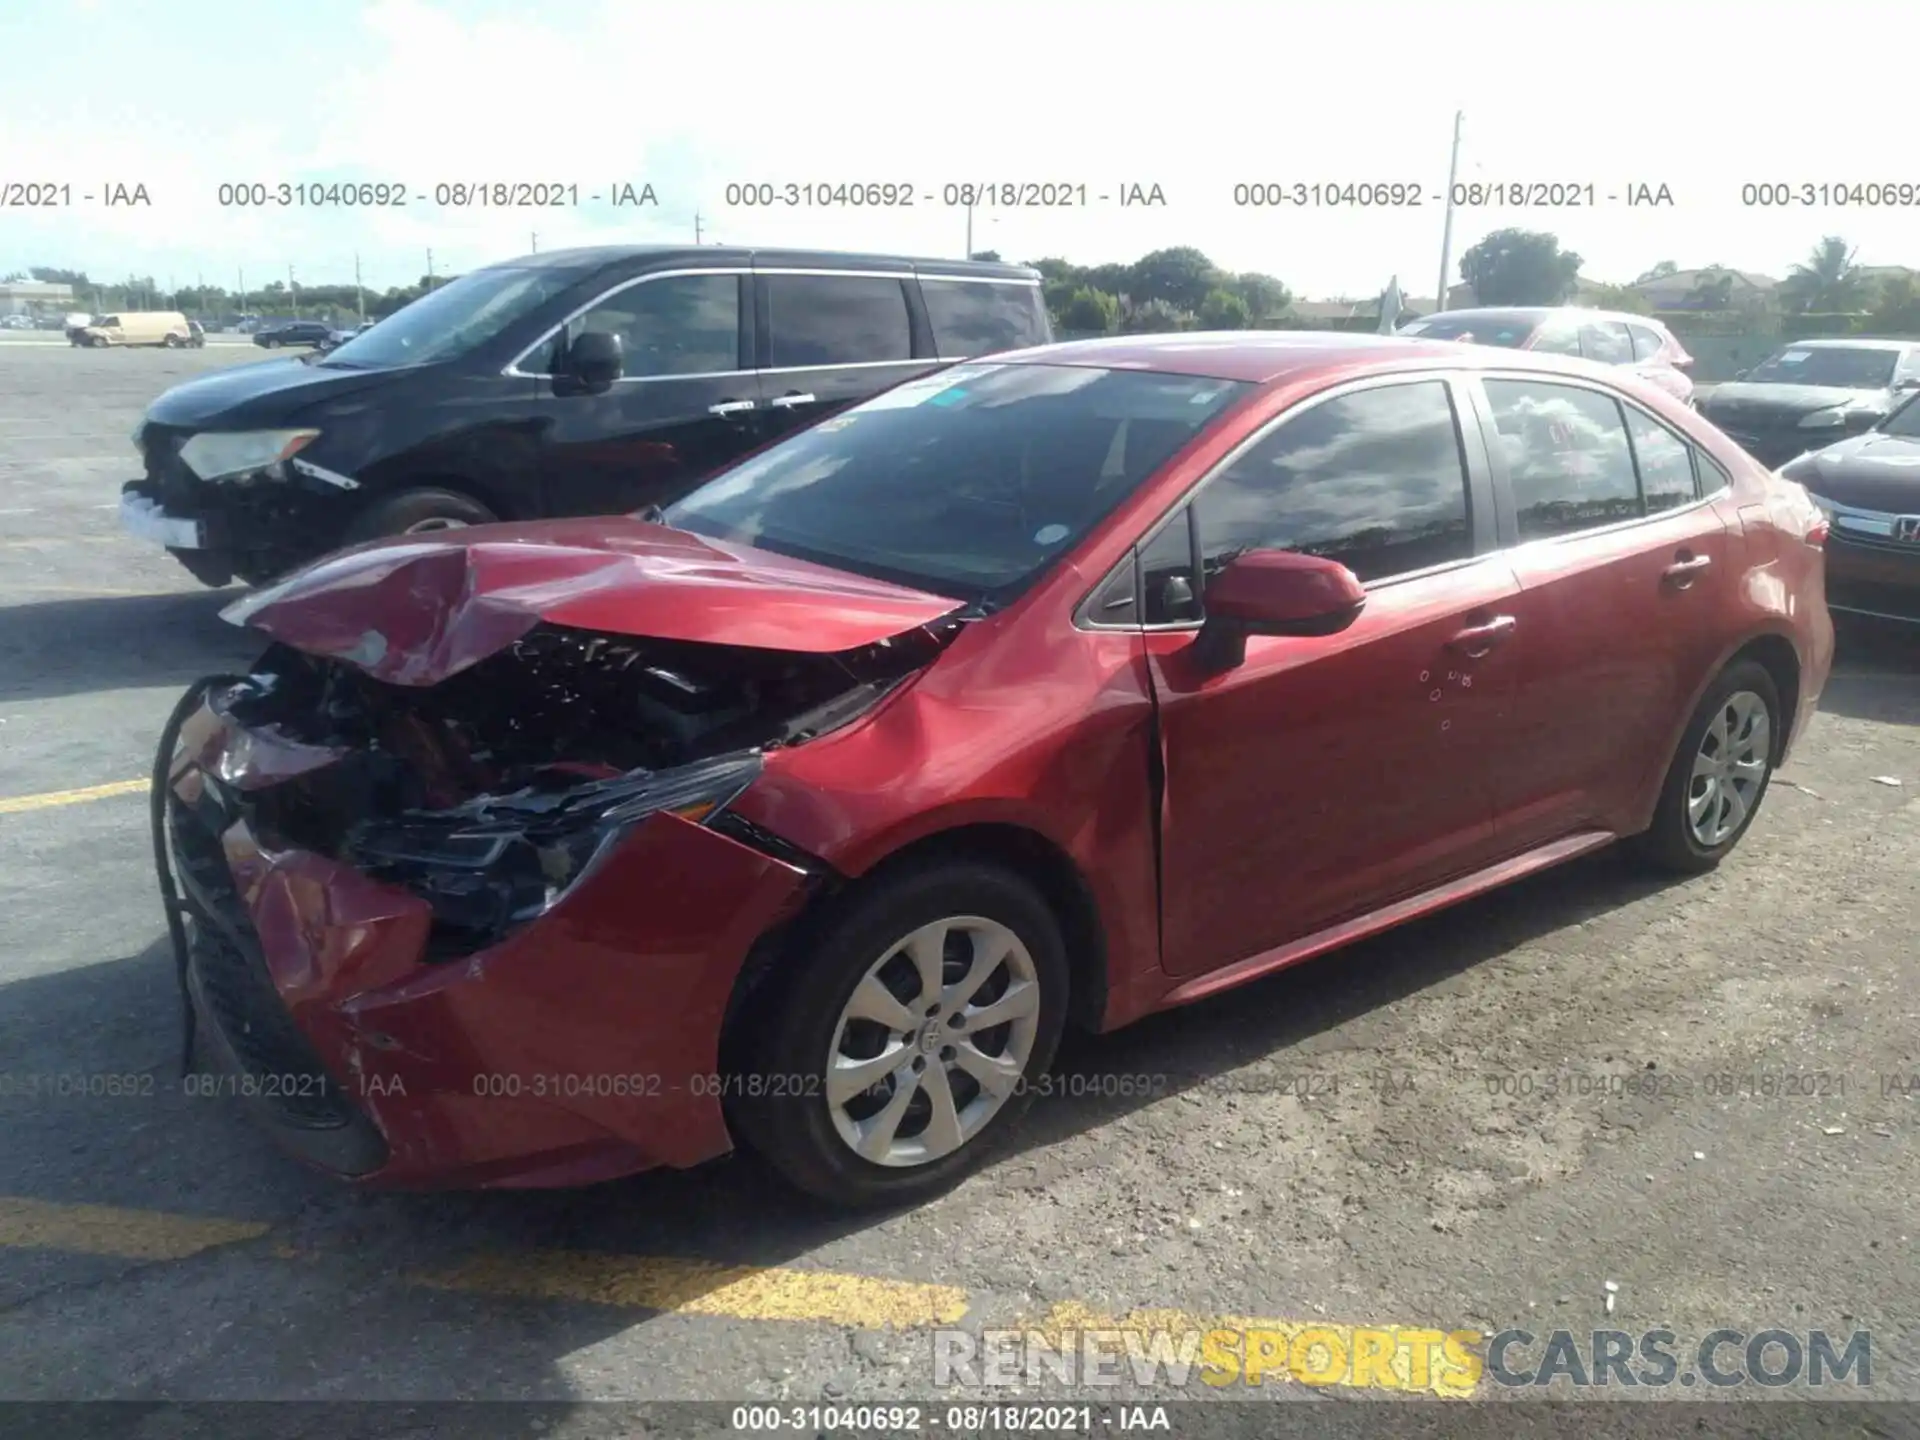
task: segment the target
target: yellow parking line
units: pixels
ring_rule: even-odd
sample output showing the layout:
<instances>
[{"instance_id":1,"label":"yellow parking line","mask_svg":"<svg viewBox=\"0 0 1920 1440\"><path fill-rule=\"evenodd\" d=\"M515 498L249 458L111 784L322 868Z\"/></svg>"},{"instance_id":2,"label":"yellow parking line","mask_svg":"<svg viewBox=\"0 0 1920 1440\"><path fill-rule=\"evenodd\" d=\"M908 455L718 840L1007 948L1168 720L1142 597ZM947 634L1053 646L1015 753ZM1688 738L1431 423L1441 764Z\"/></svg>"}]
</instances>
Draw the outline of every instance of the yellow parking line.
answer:
<instances>
[{"instance_id":1,"label":"yellow parking line","mask_svg":"<svg viewBox=\"0 0 1920 1440\"><path fill-rule=\"evenodd\" d=\"M0 815L26 812L149 791L151 781L145 779L112 782L101 785L8 798L0 798Z\"/></svg>"},{"instance_id":2,"label":"yellow parking line","mask_svg":"<svg viewBox=\"0 0 1920 1440\"><path fill-rule=\"evenodd\" d=\"M694 1260L568 1251L483 1255L448 1270L409 1277L417 1283L439 1289L585 1302L601 1305L752 1320L823 1321L863 1330L900 1329L953 1324L968 1312L967 1292L955 1287L793 1269L722 1265Z\"/></svg>"},{"instance_id":3,"label":"yellow parking line","mask_svg":"<svg viewBox=\"0 0 1920 1440\"><path fill-rule=\"evenodd\" d=\"M267 1224L83 1204L58 1204L17 1197L0 1197L0 1247L55 1250L150 1261L178 1260L215 1247L256 1239L268 1232Z\"/></svg>"}]
</instances>

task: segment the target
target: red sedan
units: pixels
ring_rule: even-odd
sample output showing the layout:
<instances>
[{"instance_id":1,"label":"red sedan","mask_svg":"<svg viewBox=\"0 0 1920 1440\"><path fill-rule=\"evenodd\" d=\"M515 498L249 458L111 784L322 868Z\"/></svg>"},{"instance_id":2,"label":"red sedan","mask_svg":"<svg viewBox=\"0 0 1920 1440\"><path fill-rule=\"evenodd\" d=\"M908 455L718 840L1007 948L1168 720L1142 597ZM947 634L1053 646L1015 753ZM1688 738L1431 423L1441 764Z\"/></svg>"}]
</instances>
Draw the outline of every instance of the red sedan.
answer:
<instances>
[{"instance_id":1,"label":"red sedan","mask_svg":"<svg viewBox=\"0 0 1920 1440\"><path fill-rule=\"evenodd\" d=\"M1119 338L1023 351L925 376L760 451L653 517L506 523L373 543L323 560L227 611L274 642L250 675L201 681L169 722L156 776L157 843L190 1014L290 1150L331 1171L382 1185L552 1186L707 1160L747 1142L800 1187L844 1205L901 1202L955 1180L1008 1129L1070 1023L1101 1031L1218 992L1620 839L1679 872L1714 867L1751 826L1774 770L1812 715L1832 658L1818 508L1660 390L1594 364L1413 339L1270 333Z\"/></svg>"}]
</instances>

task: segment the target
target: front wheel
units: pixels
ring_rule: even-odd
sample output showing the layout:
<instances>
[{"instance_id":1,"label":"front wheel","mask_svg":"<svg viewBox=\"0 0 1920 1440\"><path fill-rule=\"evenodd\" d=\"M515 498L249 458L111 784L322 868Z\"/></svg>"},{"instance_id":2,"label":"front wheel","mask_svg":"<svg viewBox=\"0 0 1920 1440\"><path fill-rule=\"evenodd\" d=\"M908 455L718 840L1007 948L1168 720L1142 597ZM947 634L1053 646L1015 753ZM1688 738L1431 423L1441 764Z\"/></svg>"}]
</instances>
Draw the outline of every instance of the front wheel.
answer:
<instances>
[{"instance_id":1,"label":"front wheel","mask_svg":"<svg viewBox=\"0 0 1920 1440\"><path fill-rule=\"evenodd\" d=\"M346 531L343 542L350 545L385 537L420 534L492 523L498 518L485 506L459 491L437 488L420 488L406 490L377 501L355 518Z\"/></svg>"},{"instance_id":2,"label":"front wheel","mask_svg":"<svg viewBox=\"0 0 1920 1440\"><path fill-rule=\"evenodd\" d=\"M1753 661L1742 661L1727 668L1711 685L1687 727L1666 778L1650 828L1633 841L1640 855L1658 868L1683 875L1712 870L1737 845L1758 812L1779 753L1783 725L1779 691L1769 671Z\"/></svg>"},{"instance_id":3,"label":"front wheel","mask_svg":"<svg viewBox=\"0 0 1920 1440\"><path fill-rule=\"evenodd\" d=\"M794 1186L839 1207L862 1208L912 1202L944 1189L982 1162L1032 1097L1032 1084L1051 1064L1067 1013L1068 972L1063 941L1051 908L1023 879L994 865L959 860L920 867L879 881L813 934L787 979L764 996L745 1036L729 1108L742 1135Z\"/></svg>"}]
</instances>

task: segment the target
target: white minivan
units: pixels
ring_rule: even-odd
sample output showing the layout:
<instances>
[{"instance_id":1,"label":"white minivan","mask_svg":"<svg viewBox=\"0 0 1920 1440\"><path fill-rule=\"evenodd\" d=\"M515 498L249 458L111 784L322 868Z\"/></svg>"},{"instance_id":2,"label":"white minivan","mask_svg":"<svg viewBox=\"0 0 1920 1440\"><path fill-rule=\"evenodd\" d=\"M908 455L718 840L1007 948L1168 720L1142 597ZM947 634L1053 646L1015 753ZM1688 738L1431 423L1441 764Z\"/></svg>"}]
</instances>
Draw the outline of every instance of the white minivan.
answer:
<instances>
[{"instance_id":1,"label":"white minivan","mask_svg":"<svg viewBox=\"0 0 1920 1440\"><path fill-rule=\"evenodd\" d=\"M193 342L193 334L186 317L181 312L120 312L94 317L89 324L70 334L73 344L84 346L163 346L169 348L184 348Z\"/></svg>"}]
</instances>

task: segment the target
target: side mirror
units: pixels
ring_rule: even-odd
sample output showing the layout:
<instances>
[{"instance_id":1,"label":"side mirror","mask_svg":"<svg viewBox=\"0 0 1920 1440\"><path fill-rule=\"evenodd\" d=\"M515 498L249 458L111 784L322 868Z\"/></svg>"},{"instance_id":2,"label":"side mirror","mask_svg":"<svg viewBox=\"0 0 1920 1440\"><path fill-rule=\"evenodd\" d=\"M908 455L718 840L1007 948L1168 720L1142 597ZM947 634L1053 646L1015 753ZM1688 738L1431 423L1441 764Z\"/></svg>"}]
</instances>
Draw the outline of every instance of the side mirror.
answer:
<instances>
[{"instance_id":1,"label":"side mirror","mask_svg":"<svg viewBox=\"0 0 1920 1440\"><path fill-rule=\"evenodd\" d=\"M1249 551L1233 559L1205 590L1206 619L1194 643L1196 661L1210 672L1226 671L1244 663L1247 636L1322 636L1337 633L1354 622L1367 599L1359 579L1344 565L1323 557L1284 551Z\"/></svg>"},{"instance_id":2,"label":"side mirror","mask_svg":"<svg viewBox=\"0 0 1920 1440\"><path fill-rule=\"evenodd\" d=\"M564 362L565 373L584 390L590 393L603 392L621 377L624 367L624 349L622 339L616 334L589 330L576 337L568 346Z\"/></svg>"},{"instance_id":3,"label":"side mirror","mask_svg":"<svg viewBox=\"0 0 1920 1440\"><path fill-rule=\"evenodd\" d=\"M1920 390L1920 375L1910 375L1896 381L1893 388L1896 392Z\"/></svg>"}]
</instances>

